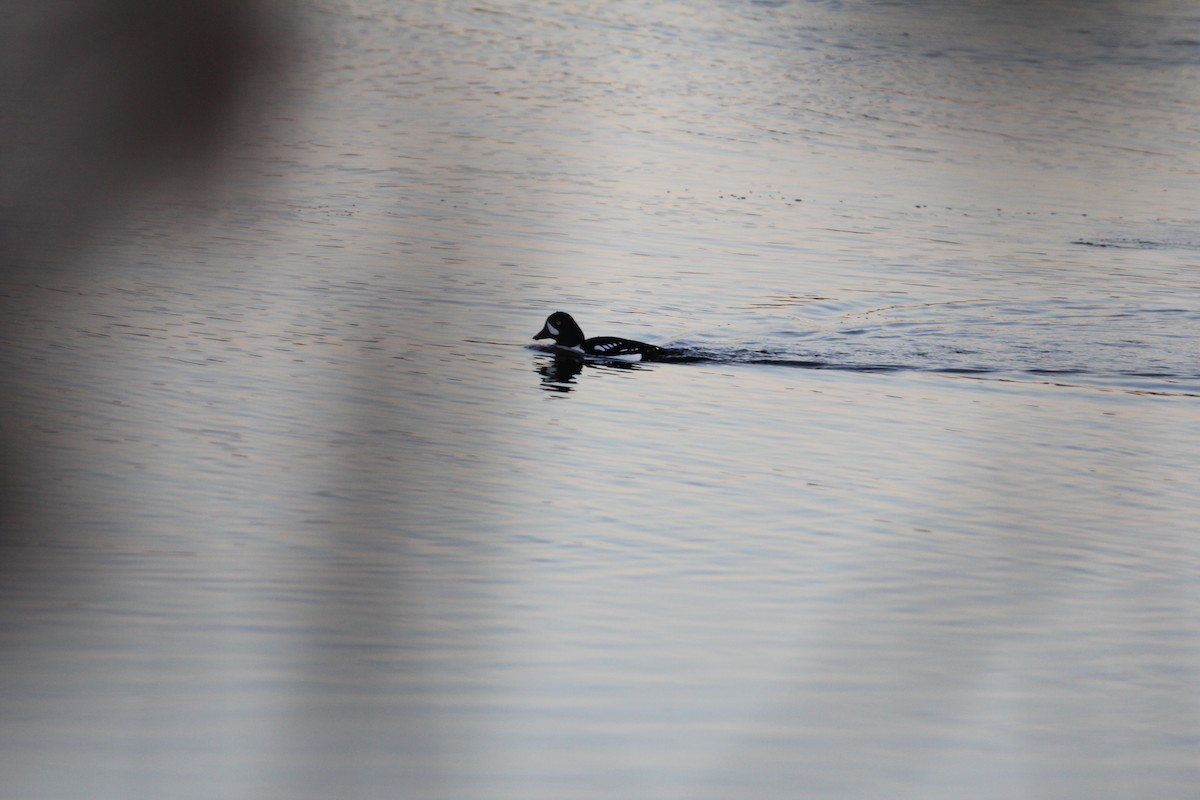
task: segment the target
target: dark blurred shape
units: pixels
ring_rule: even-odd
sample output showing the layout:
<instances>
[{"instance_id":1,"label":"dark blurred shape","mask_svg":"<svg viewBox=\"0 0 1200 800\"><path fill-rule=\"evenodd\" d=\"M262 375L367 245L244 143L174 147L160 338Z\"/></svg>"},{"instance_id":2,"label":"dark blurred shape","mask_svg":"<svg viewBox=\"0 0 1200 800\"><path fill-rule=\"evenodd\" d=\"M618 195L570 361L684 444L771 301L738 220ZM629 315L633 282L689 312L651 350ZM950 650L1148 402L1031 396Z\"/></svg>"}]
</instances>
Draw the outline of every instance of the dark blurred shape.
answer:
<instances>
[{"instance_id":1,"label":"dark blurred shape","mask_svg":"<svg viewBox=\"0 0 1200 800\"><path fill-rule=\"evenodd\" d=\"M0 247L0 258L5 269L39 251L38 263L47 263L45 248L80 238L107 216L118 213L137 192L182 178L194 181L210 173L240 111L244 111L276 59L283 32L261 3L244 0L84 0L66 3L25 2L8 5L0 38Z\"/></svg>"},{"instance_id":2,"label":"dark blurred shape","mask_svg":"<svg viewBox=\"0 0 1200 800\"><path fill-rule=\"evenodd\" d=\"M198 189L214 174L238 121L263 97L291 34L267 4L248 0L76 0L71 2L18 1L6 3L0 33L0 281L0 291L21 293L24 283L66 259L65 246L81 242L104 221L115 219L150 191L168 187ZM20 431L0 425L0 544L36 534L40 513L36 499L20 497L24 478L36 471L40 455ZM21 391L11 378L12 319L0 319L0 404Z\"/></svg>"}]
</instances>

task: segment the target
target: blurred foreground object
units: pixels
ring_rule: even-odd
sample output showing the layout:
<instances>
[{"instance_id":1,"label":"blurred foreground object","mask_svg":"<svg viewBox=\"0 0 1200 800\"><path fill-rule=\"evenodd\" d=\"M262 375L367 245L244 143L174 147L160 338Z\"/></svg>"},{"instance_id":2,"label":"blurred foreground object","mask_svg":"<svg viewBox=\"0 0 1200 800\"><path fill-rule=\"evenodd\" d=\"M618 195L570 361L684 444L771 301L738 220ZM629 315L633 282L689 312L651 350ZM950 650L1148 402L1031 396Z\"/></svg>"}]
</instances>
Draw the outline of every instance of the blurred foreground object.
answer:
<instances>
[{"instance_id":1,"label":"blurred foreground object","mask_svg":"<svg viewBox=\"0 0 1200 800\"><path fill-rule=\"evenodd\" d=\"M24 283L71 259L67 247L84 242L107 221L114 221L153 193L168 189L193 193L206 188L229 153L239 123L267 97L268 79L277 76L291 31L271 4L252 0L80 0L52 3L37 0L7 2L0 32L0 277L14 282L0 291L25 292ZM0 545L23 530L35 530L40 514L37 503L18 503L18 478L31 474L42 453L27 440L27 432L8 426L0 428ZM0 381L0 401L26 391L7 369ZM10 348L17 319L0 319L0 347Z\"/></svg>"},{"instance_id":2,"label":"blurred foreground object","mask_svg":"<svg viewBox=\"0 0 1200 800\"><path fill-rule=\"evenodd\" d=\"M107 216L118 213L138 192L185 180L190 188L211 172L238 116L249 106L264 75L277 60L281 28L263 4L246 0L78 0L66 3L20 2L9 4L0 38L0 265L7 270L36 250L78 238Z\"/></svg>"}]
</instances>

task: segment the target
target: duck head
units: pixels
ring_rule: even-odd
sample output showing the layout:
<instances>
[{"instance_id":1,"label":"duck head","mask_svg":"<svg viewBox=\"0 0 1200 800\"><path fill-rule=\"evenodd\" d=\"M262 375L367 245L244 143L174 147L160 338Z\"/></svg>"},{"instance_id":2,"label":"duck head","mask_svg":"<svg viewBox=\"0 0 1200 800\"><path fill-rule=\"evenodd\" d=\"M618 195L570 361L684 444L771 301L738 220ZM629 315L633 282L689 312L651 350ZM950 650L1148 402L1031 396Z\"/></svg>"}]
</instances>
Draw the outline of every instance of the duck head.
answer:
<instances>
[{"instance_id":1,"label":"duck head","mask_svg":"<svg viewBox=\"0 0 1200 800\"><path fill-rule=\"evenodd\" d=\"M553 339L557 345L570 348L578 347L584 340L584 335L579 326L569 314L560 311L552 314L547 318L542 329L531 338L536 340L545 339Z\"/></svg>"}]
</instances>

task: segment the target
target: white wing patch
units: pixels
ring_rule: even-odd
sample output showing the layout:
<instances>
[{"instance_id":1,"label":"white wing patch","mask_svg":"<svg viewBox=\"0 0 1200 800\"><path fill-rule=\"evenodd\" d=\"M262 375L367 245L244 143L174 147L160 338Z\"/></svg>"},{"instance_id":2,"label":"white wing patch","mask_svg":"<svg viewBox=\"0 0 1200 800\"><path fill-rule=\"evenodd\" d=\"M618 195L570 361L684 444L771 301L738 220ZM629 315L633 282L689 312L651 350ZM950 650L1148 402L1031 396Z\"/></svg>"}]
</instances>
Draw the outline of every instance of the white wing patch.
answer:
<instances>
[{"instance_id":1,"label":"white wing patch","mask_svg":"<svg viewBox=\"0 0 1200 800\"><path fill-rule=\"evenodd\" d=\"M640 361L642 358L642 353L637 351L629 352L628 349L629 345L625 342L620 341L599 343L592 346L592 351L594 355L611 359L632 362Z\"/></svg>"}]
</instances>

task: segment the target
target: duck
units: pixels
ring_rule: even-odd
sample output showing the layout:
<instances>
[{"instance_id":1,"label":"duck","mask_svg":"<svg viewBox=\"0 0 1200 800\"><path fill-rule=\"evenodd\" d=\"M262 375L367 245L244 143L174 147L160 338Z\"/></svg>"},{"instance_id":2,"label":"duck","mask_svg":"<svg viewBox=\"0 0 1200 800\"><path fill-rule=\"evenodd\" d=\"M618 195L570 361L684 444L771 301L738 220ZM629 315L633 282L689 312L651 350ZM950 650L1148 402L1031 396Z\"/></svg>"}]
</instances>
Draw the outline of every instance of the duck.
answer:
<instances>
[{"instance_id":1,"label":"duck","mask_svg":"<svg viewBox=\"0 0 1200 800\"><path fill-rule=\"evenodd\" d=\"M533 340L552 339L557 349L582 356L632 362L655 359L669 355L672 351L655 345L619 337L607 336L586 338L581 328L570 314L557 310L548 316L541 330L533 336Z\"/></svg>"}]
</instances>

